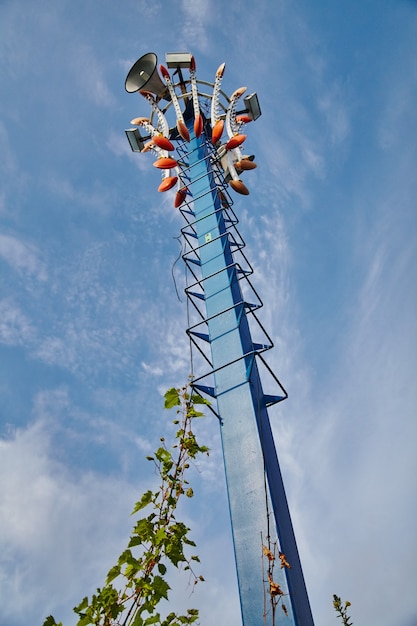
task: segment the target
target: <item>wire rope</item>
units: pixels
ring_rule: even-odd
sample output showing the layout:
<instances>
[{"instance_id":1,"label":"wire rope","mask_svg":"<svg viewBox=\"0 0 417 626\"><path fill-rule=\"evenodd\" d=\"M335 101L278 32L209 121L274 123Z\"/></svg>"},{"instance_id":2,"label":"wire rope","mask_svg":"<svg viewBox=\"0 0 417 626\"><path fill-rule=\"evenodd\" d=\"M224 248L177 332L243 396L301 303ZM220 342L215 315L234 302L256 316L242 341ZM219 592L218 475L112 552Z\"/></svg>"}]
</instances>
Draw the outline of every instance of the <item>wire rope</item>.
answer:
<instances>
[{"instance_id":1,"label":"wire rope","mask_svg":"<svg viewBox=\"0 0 417 626\"><path fill-rule=\"evenodd\" d=\"M171 273L174 285L174 286L178 300L182 303L182 301L178 291L177 284L175 276L174 271L175 266L180 259L182 255L183 251L183 248L181 242L181 235L174 237L173 238L177 240L180 246L180 251L177 257L173 263L171 269Z\"/></svg>"}]
</instances>

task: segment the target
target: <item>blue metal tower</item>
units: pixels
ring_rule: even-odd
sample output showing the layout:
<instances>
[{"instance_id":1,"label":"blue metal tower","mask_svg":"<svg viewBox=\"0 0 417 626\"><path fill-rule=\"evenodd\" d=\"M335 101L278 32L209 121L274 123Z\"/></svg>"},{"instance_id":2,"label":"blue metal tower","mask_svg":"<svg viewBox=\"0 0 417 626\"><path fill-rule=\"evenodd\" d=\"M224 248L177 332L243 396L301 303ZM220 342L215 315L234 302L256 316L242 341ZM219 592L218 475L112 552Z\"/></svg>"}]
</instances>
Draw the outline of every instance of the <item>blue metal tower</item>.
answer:
<instances>
[{"instance_id":1,"label":"blue metal tower","mask_svg":"<svg viewBox=\"0 0 417 626\"><path fill-rule=\"evenodd\" d=\"M133 151L153 151L157 158L154 165L162 171L161 193L176 187L174 202L186 220L182 233L185 243L184 259L192 281L185 289L194 318L187 331L196 352L208 366L208 371L193 378L194 389L215 399L221 434L243 622L244 626L282 625L314 626L268 414L268 407L286 398L286 392L263 358L262 353L272 347L272 342L255 313L263 304L249 280L252 270L243 250L245 244L237 229L238 222L228 188L244 196L250 193L240 178L242 172L256 167L252 156L243 154L242 148L246 135L241 132L245 124L259 117L260 111L256 93L244 98L244 111L236 113L237 104L246 88L237 89L229 99L220 88L225 66L220 65L213 83L197 81L194 57L188 53L167 54L165 59L175 81L166 67L159 66L163 79L158 75L156 54L150 53L140 58L128 73L125 86L128 92L140 92L153 108L151 118L135 118L126 133ZM275 394L265 394L262 385L260 371L264 369L276 387ZM167 115L170 108L175 112L176 126L169 127ZM189 71L189 79L182 76L185 69ZM171 156L176 149L176 158Z\"/></svg>"}]
</instances>

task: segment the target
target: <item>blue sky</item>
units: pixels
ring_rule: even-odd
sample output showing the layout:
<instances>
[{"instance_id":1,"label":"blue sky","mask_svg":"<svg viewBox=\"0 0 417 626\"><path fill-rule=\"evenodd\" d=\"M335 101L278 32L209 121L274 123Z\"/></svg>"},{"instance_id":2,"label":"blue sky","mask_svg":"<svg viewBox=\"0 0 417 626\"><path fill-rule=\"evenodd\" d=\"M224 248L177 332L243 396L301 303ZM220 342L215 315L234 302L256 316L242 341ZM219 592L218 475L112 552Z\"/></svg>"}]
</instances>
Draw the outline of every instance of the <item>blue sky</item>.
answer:
<instances>
[{"instance_id":1,"label":"blue sky","mask_svg":"<svg viewBox=\"0 0 417 626\"><path fill-rule=\"evenodd\" d=\"M276 346L267 357L289 393L289 399L270 412L312 608L317 626L336 624L331 594L350 599L355 624L417 626L416 370L417 270L416 166L417 108L417 2L402 0L270 0L223 2L216 0L92 2L4 0L0 4L0 286L0 625L9 626L37 625L51 612L67 626L75 624L71 608L99 585L128 538L132 503L155 480L144 458L170 428L162 407L163 391L186 380L189 372L185 301L178 301L172 277L182 219L173 207L172 195L157 193L159 176L148 155L132 154L123 133L132 118L150 113L146 101L124 91L124 78L134 60L154 50L163 64L165 52L184 50L195 54L198 78L211 81L219 64L226 62L223 87L229 94L243 84L259 95L263 116L248 129L247 144L259 167L244 177L252 195L234 198L240 226L255 273L253 283L265 303L261 318ZM212 453L193 478L199 494L184 513L200 549L205 584L190 597L186 578L177 578L173 602L201 608L202 624L240 625L238 602L217 423L209 416L199 428ZM174 272L181 287L184 269L176 263Z\"/></svg>"}]
</instances>

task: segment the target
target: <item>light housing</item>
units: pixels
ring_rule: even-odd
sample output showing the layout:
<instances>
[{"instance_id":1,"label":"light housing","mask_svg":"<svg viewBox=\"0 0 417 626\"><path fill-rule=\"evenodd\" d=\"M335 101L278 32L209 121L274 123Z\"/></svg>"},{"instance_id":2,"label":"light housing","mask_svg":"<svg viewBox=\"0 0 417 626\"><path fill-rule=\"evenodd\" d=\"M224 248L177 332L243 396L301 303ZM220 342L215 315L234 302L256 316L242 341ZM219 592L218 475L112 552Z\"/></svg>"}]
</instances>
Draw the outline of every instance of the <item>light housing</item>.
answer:
<instances>
[{"instance_id":1,"label":"light housing","mask_svg":"<svg viewBox=\"0 0 417 626\"><path fill-rule=\"evenodd\" d=\"M171 69L176 68L184 68L188 69L191 67L191 63L192 57L191 53L185 52L179 52L177 53L166 53L166 61L167 67Z\"/></svg>"},{"instance_id":2,"label":"light housing","mask_svg":"<svg viewBox=\"0 0 417 626\"><path fill-rule=\"evenodd\" d=\"M258 98L256 93L251 93L253 94L248 95L244 98L244 102L248 116L254 121L261 116L261 111Z\"/></svg>"},{"instance_id":3,"label":"light housing","mask_svg":"<svg viewBox=\"0 0 417 626\"><path fill-rule=\"evenodd\" d=\"M125 130L125 133L129 142L131 148L133 152L141 152L144 147L144 137L142 137L138 129L139 128L132 128Z\"/></svg>"}]
</instances>

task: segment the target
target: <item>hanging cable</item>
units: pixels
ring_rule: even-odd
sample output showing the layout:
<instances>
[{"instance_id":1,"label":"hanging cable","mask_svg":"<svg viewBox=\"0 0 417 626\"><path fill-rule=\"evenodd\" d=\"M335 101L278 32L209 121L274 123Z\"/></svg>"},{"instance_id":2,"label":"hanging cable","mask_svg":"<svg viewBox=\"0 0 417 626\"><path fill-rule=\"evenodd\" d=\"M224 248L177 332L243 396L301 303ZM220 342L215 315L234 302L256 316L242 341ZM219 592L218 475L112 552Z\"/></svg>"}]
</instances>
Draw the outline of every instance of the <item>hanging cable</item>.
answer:
<instances>
[{"instance_id":1,"label":"hanging cable","mask_svg":"<svg viewBox=\"0 0 417 626\"><path fill-rule=\"evenodd\" d=\"M194 377L194 370L193 353L191 335L189 335L189 340L190 362L190 378L193 379ZM186 303L187 324L187 328L190 328L191 324L190 307L190 298L187 294ZM188 270L187 265L188 264L184 263L186 289L189 285L188 278Z\"/></svg>"},{"instance_id":2,"label":"hanging cable","mask_svg":"<svg viewBox=\"0 0 417 626\"><path fill-rule=\"evenodd\" d=\"M172 265L171 272L173 280L174 286L178 300L182 303L182 301L178 291L174 270L176 264L182 256L183 252L183 248L181 242L181 235L178 236L173 238L177 240L180 246L180 251L177 257Z\"/></svg>"}]
</instances>

